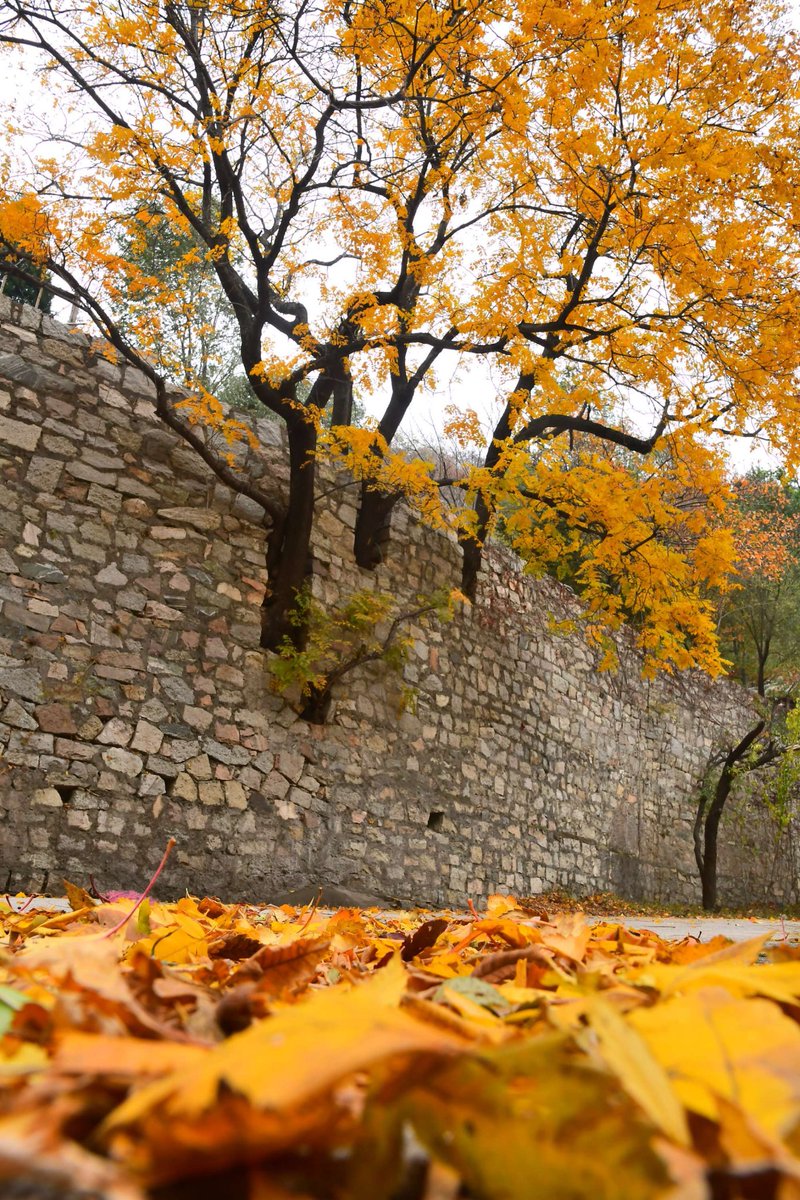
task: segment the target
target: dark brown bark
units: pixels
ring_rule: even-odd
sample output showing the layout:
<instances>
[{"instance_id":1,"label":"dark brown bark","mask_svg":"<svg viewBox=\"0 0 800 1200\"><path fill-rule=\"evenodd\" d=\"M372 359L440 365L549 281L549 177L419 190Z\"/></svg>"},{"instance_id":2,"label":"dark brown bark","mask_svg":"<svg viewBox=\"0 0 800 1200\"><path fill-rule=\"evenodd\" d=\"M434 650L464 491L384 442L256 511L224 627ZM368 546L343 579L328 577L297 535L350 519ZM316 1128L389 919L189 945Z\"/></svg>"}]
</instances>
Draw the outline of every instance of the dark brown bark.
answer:
<instances>
[{"instance_id":1,"label":"dark brown bark","mask_svg":"<svg viewBox=\"0 0 800 1200\"><path fill-rule=\"evenodd\" d=\"M721 818L739 766L766 727L767 722L762 720L749 730L736 746L732 748L726 757L707 812L708 798L704 795L700 799L693 829L695 856L701 881L703 907L705 911L714 911L717 906L718 835ZM758 766L770 761L768 747L764 754L759 756Z\"/></svg>"},{"instance_id":2,"label":"dark brown bark","mask_svg":"<svg viewBox=\"0 0 800 1200\"><path fill-rule=\"evenodd\" d=\"M374 569L383 559L383 550L389 536L391 514L399 498L397 494L387 494L362 484L360 505L356 525L354 539L354 554L356 562L361 568Z\"/></svg>"},{"instance_id":3,"label":"dark brown bark","mask_svg":"<svg viewBox=\"0 0 800 1200\"><path fill-rule=\"evenodd\" d=\"M474 534L464 534L459 539L462 552L462 578L461 589L466 597L474 603L476 599L478 579L483 557L483 546L492 512L482 495L475 501L476 527Z\"/></svg>"},{"instance_id":4,"label":"dark brown bark","mask_svg":"<svg viewBox=\"0 0 800 1200\"><path fill-rule=\"evenodd\" d=\"M311 534L314 515L316 432L312 423L299 418L288 427L290 475L288 504L282 520L274 525L269 537L267 559L268 585L262 608L261 647L276 650L285 637L301 647L305 631L291 620L293 609L310 573L310 554Z\"/></svg>"}]
</instances>

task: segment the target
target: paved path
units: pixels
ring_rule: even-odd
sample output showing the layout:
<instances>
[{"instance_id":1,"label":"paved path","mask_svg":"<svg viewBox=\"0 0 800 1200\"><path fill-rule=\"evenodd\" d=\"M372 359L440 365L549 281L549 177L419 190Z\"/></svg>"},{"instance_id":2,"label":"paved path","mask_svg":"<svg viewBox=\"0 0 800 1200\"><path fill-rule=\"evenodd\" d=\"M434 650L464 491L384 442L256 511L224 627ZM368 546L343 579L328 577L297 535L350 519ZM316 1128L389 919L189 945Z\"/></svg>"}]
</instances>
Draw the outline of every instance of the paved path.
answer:
<instances>
[{"instance_id":1,"label":"paved path","mask_svg":"<svg viewBox=\"0 0 800 1200\"><path fill-rule=\"evenodd\" d=\"M622 924L628 928L653 930L662 938L679 940L690 936L705 943L715 936L721 935L735 942L742 942L766 933L770 934L770 943L800 944L800 921L779 919L707 917L682 918L672 917L641 917L635 916L591 917L592 923L607 921Z\"/></svg>"},{"instance_id":2,"label":"paved path","mask_svg":"<svg viewBox=\"0 0 800 1200\"><path fill-rule=\"evenodd\" d=\"M715 936L721 935L735 942L742 942L766 933L770 934L770 943L800 945L800 920L751 918L731 918L707 916L688 918L666 917L648 917L632 915L617 915L606 917L594 915L588 918L593 925L602 922L621 924L628 928L653 930L661 937L670 940L680 940L689 936L705 943ZM8 896L13 908L40 909L52 911L68 911L69 905L65 898L35 897L29 900L23 897Z\"/></svg>"}]
</instances>

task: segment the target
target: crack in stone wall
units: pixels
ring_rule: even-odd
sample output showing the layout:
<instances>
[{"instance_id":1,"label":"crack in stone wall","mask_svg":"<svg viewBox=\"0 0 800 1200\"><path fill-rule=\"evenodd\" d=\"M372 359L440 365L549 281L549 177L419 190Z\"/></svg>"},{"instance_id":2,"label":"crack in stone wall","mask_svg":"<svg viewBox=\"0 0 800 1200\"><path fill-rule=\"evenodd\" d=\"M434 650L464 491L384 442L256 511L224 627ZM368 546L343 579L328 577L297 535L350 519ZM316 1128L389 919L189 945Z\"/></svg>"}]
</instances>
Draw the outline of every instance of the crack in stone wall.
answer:
<instances>
[{"instance_id":1,"label":"crack in stone wall","mask_svg":"<svg viewBox=\"0 0 800 1200\"><path fill-rule=\"evenodd\" d=\"M623 636L619 672L598 674L594 654L579 636L556 636L551 623L580 612L572 592L551 580L530 581L512 556L489 554L475 606L441 629L412 628L414 647L402 681L371 668L349 677L326 727L310 727L270 691L267 656L258 647L259 607L265 585L263 512L215 481L195 454L155 420L148 383L139 372L107 362L94 343L34 310L0 302L0 886L58 888L61 875L85 882L89 871L105 887L136 887L149 875L170 833L179 838L168 881L171 888L267 900L309 883L327 882L398 900L460 905L498 890L526 895L559 885L582 893L611 888L634 897L693 901L699 895L691 849L692 797L714 743L745 726L751 715L746 692L696 675L647 681ZM458 580L458 547L401 508L395 512L386 561L372 574L353 564L354 488L344 485L325 500L314 542L314 589L328 602L370 584L406 598ZM727 821L720 872L722 899L794 898L796 867L790 832L779 837L767 814L738 806ZM260 445L243 466L279 490L286 482L276 425L255 421ZM402 685L417 688L416 712L397 713Z\"/></svg>"}]
</instances>

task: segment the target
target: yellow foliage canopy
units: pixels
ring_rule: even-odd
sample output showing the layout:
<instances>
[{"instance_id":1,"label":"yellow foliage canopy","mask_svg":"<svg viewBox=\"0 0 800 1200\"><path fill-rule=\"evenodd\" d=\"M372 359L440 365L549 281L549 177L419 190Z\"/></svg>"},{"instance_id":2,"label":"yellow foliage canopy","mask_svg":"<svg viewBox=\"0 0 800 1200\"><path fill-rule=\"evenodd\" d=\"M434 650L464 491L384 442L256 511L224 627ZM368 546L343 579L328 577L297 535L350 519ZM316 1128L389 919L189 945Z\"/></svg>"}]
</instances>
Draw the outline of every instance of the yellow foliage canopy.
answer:
<instances>
[{"instance_id":1,"label":"yellow foliage canopy","mask_svg":"<svg viewBox=\"0 0 800 1200\"><path fill-rule=\"evenodd\" d=\"M243 367L259 400L288 426L292 479L285 538L273 553L274 595L286 604L301 588L304 553L288 543L310 537L315 455L331 452L362 479L361 565L377 554L368 514L380 501L405 495L433 523L452 523L465 545L465 590L474 593L480 546L499 521L509 522L522 552L539 570L565 559L599 623L633 617L651 662L720 669L705 597L731 564L730 540L716 516L725 490L716 437L761 432L792 467L800 461L798 232L800 225L798 46L780 2L563 0L312 0L303 6L155 3L86 4L67 30L50 11L20 0L0 30L10 53L37 52L53 88L68 87L74 131L49 158L30 162L29 145L15 124L1 171L0 248L31 247L119 347L165 369L164 313L190 325L197 319L182 282L200 259L212 269L241 341ZM474 460L460 476L462 501L451 512L432 469L397 452L397 436L416 399ZM142 270L126 253L157 203L159 220L194 241L164 276ZM441 417L433 370L455 378L457 416ZM222 433L224 422L206 396L184 414ZM350 419L354 390L375 414L374 431L355 430ZM121 332L114 313L131 293L143 301L138 322ZM319 438L319 419L333 408L334 431Z\"/></svg>"}]
</instances>

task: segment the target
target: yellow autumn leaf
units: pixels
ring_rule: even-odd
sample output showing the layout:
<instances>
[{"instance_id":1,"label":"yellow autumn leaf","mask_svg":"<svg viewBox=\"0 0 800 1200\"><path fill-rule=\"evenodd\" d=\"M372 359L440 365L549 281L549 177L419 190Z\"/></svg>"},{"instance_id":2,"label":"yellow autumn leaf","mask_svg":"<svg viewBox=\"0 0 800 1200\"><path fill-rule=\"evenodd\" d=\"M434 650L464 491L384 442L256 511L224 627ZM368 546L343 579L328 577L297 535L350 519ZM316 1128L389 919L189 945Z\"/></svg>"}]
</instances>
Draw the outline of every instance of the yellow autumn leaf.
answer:
<instances>
[{"instance_id":1,"label":"yellow autumn leaf","mask_svg":"<svg viewBox=\"0 0 800 1200\"><path fill-rule=\"evenodd\" d=\"M588 1025L597 1040L597 1047L603 1061L618 1078L629 1095L639 1104L658 1129L681 1146L690 1145L689 1131L684 1110L663 1068L637 1029L608 1004L598 997L587 1006Z\"/></svg>"},{"instance_id":2,"label":"yellow autumn leaf","mask_svg":"<svg viewBox=\"0 0 800 1200\"><path fill-rule=\"evenodd\" d=\"M678 1096L687 1108L713 1120L718 1116L718 1095L738 1104L755 1123L774 1135L787 1131L800 1117L800 1028L775 1005L763 999L741 999L718 987L705 987L683 995L674 995L653 1007L636 1009L627 1018L664 1070Z\"/></svg>"}]
</instances>

